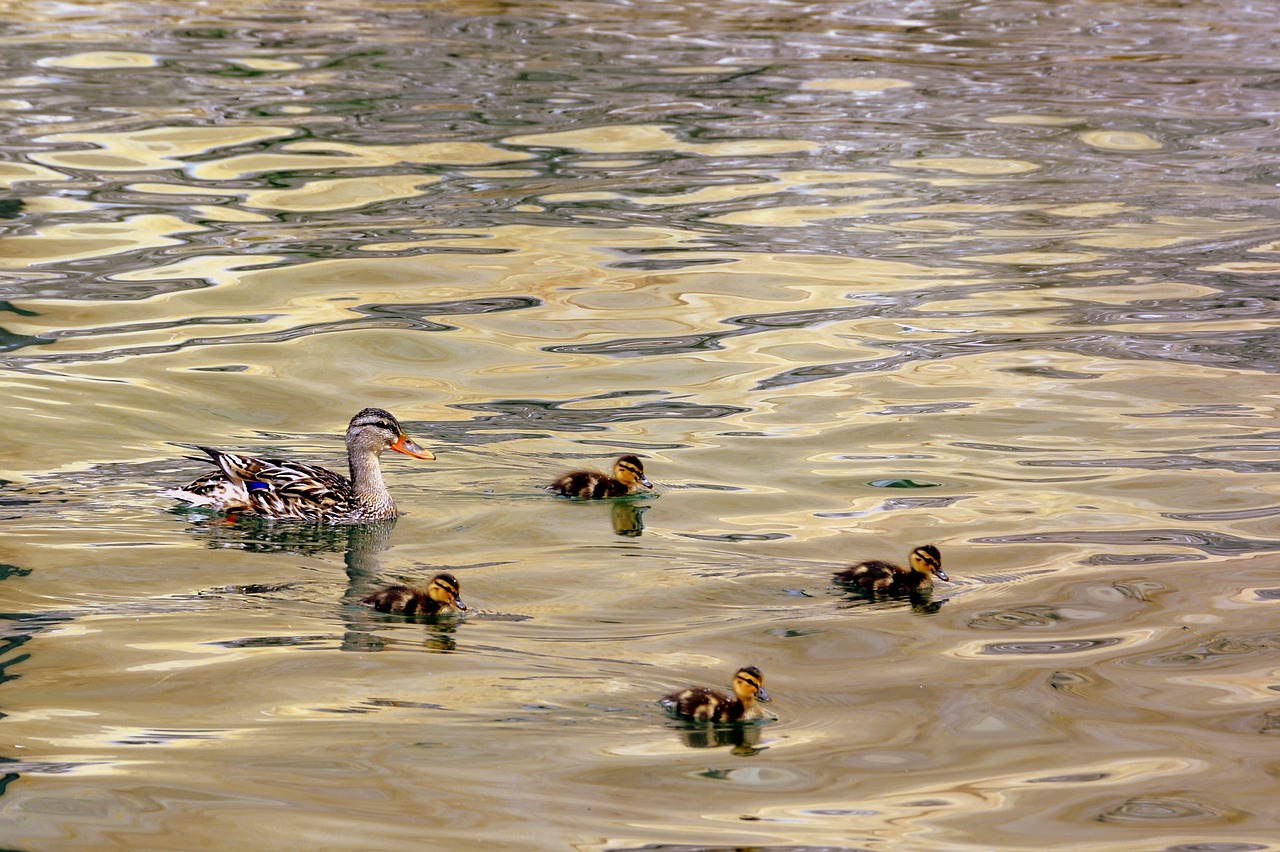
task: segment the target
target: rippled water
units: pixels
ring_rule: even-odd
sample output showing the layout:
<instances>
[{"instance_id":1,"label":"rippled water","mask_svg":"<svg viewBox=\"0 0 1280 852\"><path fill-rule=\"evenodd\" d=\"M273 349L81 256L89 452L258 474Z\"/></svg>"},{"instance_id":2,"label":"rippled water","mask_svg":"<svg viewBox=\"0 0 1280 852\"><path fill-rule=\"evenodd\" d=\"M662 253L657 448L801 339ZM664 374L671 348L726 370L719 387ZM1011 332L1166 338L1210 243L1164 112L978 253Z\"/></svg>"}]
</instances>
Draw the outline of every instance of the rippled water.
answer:
<instances>
[{"instance_id":1,"label":"rippled water","mask_svg":"<svg viewBox=\"0 0 1280 852\"><path fill-rule=\"evenodd\" d=\"M1260 850L1280 847L1274 795L1280 729L1275 384L1277 21L1267 3L969 2L321 3L260 5L6 4L0 106L8 128L0 170L0 387L5 395L0 592L5 622L0 839L8 849L387 848L395 844L596 849L759 847L925 850ZM351 529L235 522L175 508L156 493L202 470L171 442L203 443L341 466L341 429L365 405L389 408L438 461L384 460L403 515L395 524ZM689 683L721 684L748 662L764 670L777 720L745 731L686 730L662 714L655 699ZM951 578L926 606L851 598L828 582L833 568L938 542ZM354 603L377 583L455 572L472 612L430 624L371 614ZM555 501L538 487L572 465L605 465L621 451L643 456L657 494L612 505Z\"/></svg>"}]
</instances>

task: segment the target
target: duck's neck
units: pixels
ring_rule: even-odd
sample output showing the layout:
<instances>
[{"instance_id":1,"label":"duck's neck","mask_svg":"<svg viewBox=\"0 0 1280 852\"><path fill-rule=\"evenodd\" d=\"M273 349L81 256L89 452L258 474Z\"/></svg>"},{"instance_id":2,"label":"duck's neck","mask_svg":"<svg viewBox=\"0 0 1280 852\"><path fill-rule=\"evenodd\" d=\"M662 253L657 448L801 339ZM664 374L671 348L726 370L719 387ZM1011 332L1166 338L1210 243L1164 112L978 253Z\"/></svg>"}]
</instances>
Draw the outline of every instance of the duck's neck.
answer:
<instances>
[{"instance_id":1,"label":"duck's neck","mask_svg":"<svg viewBox=\"0 0 1280 852\"><path fill-rule=\"evenodd\" d=\"M394 507L393 502L382 475L377 454L364 449L352 447L348 449L353 491L360 500L370 506L385 507Z\"/></svg>"}]
</instances>

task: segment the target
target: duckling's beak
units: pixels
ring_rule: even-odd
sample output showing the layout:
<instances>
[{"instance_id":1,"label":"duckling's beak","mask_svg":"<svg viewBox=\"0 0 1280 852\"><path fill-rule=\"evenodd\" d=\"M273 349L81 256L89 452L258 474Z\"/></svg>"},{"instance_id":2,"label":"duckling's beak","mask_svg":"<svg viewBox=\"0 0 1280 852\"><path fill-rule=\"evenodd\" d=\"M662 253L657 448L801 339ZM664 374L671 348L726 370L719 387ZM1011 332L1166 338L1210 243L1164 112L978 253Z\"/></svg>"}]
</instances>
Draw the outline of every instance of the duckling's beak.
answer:
<instances>
[{"instance_id":1,"label":"duckling's beak","mask_svg":"<svg viewBox=\"0 0 1280 852\"><path fill-rule=\"evenodd\" d=\"M763 687L759 687L755 697L757 701L764 703L770 702L772 699Z\"/></svg>"},{"instance_id":2,"label":"duckling's beak","mask_svg":"<svg viewBox=\"0 0 1280 852\"><path fill-rule=\"evenodd\" d=\"M638 480L641 484L647 488L653 488L653 484L646 476L642 474Z\"/></svg>"},{"instance_id":3,"label":"duckling's beak","mask_svg":"<svg viewBox=\"0 0 1280 852\"><path fill-rule=\"evenodd\" d=\"M458 597L454 597L452 600L452 605L456 608L461 611L467 611L468 608L464 602Z\"/></svg>"},{"instance_id":4,"label":"duckling's beak","mask_svg":"<svg viewBox=\"0 0 1280 852\"><path fill-rule=\"evenodd\" d=\"M934 568L933 572L936 577L942 581L949 582L949 577L940 566Z\"/></svg>"},{"instance_id":5,"label":"duckling's beak","mask_svg":"<svg viewBox=\"0 0 1280 852\"><path fill-rule=\"evenodd\" d=\"M434 460L436 457L429 451L423 449L417 445L405 435L401 434L397 440L389 447L390 449L404 454L413 457L426 460Z\"/></svg>"}]
</instances>

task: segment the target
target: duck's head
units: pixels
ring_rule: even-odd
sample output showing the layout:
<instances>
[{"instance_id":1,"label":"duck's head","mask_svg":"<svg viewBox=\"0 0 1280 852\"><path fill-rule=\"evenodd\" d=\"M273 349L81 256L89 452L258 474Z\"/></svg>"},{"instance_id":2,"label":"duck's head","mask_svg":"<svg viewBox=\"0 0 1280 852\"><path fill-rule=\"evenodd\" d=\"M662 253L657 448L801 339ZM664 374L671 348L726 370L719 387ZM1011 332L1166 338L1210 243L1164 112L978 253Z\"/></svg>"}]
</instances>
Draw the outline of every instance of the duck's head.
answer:
<instances>
[{"instance_id":1,"label":"duck's head","mask_svg":"<svg viewBox=\"0 0 1280 852\"><path fill-rule=\"evenodd\" d=\"M645 475L642 461L635 455L624 455L616 460L613 467L613 474L615 478L630 487L638 483L647 488L652 488L653 484Z\"/></svg>"},{"instance_id":2,"label":"duck's head","mask_svg":"<svg viewBox=\"0 0 1280 852\"><path fill-rule=\"evenodd\" d=\"M467 606L459 599L460 588L456 577L448 573L442 573L435 576L428 585L426 591L428 597L440 604L452 606L462 611L467 611Z\"/></svg>"},{"instance_id":3,"label":"duck's head","mask_svg":"<svg viewBox=\"0 0 1280 852\"><path fill-rule=\"evenodd\" d=\"M436 458L430 451L422 449L407 436L394 416L384 410L376 408L366 408L353 417L346 432L346 442L349 450L357 450L377 454L388 448L415 458L431 460Z\"/></svg>"},{"instance_id":4,"label":"duck's head","mask_svg":"<svg viewBox=\"0 0 1280 852\"><path fill-rule=\"evenodd\" d=\"M745 705L749 705L752 701L769 702L771 698L765 690L763 674L756 666L747 666L738 670L733 679L732 686L735 696Z\"/></svg>"},{"instance_id":5,"label":"duck's head","mask_svg":"<svg viewBox=\"0 0 1280 852\"><path fill-rule=\"evenodd\" d=\"M923 545L915 548L910 555L910 565L912 569L918 572L932 575L938 579L949 582L949 578L941 566L941 558L939 549L934 545Z\"/></svg>"}]
</instances>

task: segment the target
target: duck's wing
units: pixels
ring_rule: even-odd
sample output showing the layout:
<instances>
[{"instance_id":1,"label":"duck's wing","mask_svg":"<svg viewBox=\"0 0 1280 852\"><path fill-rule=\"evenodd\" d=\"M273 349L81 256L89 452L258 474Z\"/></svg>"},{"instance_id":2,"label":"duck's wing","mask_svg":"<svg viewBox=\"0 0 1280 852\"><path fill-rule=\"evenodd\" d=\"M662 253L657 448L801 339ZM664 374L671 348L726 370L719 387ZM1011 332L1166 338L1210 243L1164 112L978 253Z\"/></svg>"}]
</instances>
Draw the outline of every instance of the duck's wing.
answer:
<instances>
[{"instance_id":1,"label":"duck's wing","mask_svg":"<svg viewBox=\"0 0 1280 852\"><path fill-rule=\"evenodd\" d=\"M257 514L280 518L310 519L350 504L354 493L349 479L323 467L285 460L244 456L201 446L220 470L206 477L216 477L219 472L232 484L232 491L243 490L247 509Z\"/></svg>"},{"instance_id":2,"label":"duck's wing","mask_svg":"<svg viewBox=\"0 0 1280 852\"><path fill-rule=\"evenodd\" d=\"M837 582L859 586L866 589L878 591L887 589L893 586L899 571L896 566L891 563L877 560L863 562L838 572L833 576Z\"/></svg>"},{"instance_id":3,"label":"duck's wing","mask_svg":"<svg viewBox=\"0 0 1280 852\"><path fill-rule=\"evenodd\" d=\"M720 715L721 709L730 703L728 696L718 690L705 687L690 687L660 699L659 703L670 712L699 721L713 721Z\"/></svg>"}]
</instances>

